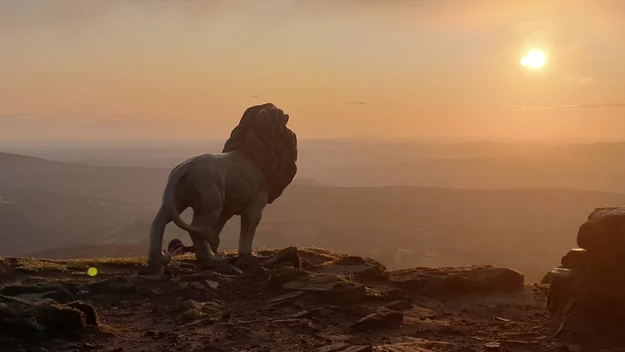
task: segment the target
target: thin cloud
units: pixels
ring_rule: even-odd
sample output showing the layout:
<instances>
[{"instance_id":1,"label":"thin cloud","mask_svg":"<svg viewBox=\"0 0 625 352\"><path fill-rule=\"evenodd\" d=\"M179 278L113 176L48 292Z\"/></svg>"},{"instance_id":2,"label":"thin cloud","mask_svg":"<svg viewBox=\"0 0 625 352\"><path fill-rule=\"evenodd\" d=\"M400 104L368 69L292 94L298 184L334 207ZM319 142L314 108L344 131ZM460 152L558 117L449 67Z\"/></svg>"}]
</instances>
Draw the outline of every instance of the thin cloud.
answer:
<instances>
[{"instance_id":1,"label":"thin cloud","mask_svg":"<svg viewBox=\"0 0 625 352\"><path fill-rule=\"evenodd\" d=\"M565 110L588 109L615 108L625 108L625 103L603 103L599 104L576 104L568 105L546 106L518 106L496 107L484 107L479 110L487 111L525 111L548 110Z\"/></svg>"},{"instance_id":2,"label":"thin cloud","mask_svg":"<svg viewBox=\"0 0 625 352\"><path fill-rule=\"evenodd\" d=\"M79 120L83 121L87 119L90 121L99 121L103 120L108 121L132 121L136 119L136 116L129 114L121 114L99 115L70 116L62 115L44 115L24 113L0 113L0 120L65 120Z\"/></svg>"},{"instance_id":3,"label":"thin cloud","mask_svg":"<svg viewBox=\"0 0 625 352\"><path fill-rule=\"evenodd\" d=\"M576 108L625 108L625 103L609 103L605 104L586 104L576 105Z\"/></svg>"},{"instance_id":4,"label":"thin cloud","mask_svg":"<svg viewBox=\"0 0 625 352\"><path fill-rule=\"evenodd\" d=\"M348 101L341 104L345 105L349 105L366 106L380 106L389 105L386 103L376 103L378 104L371 103L364 101Z\"/></svg>"},{"instance_id":5,"label":"thin cloud","mask_svg":"<svg viewBox=\"0 0 625 352\"><path fill-rule=\"evenodd\" d=\"M28 118L28 115L23 113L0 113L0 119L4 120L8 120L23 119Z\"/></svg>"}]
</instances>

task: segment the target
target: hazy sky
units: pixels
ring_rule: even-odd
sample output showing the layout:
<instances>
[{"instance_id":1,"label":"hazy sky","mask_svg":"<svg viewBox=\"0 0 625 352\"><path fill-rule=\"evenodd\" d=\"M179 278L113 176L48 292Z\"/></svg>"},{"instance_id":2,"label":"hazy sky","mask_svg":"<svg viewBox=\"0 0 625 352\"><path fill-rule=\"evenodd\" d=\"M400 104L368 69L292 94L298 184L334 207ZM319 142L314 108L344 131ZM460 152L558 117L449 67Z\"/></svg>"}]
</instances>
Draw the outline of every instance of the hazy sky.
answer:
<instances>
[{"instance_id":1,"label":"hazy sky","mask_svg":"<svg viewBox=\"0 0 625 352\"><path fill-rule=\"evenodd\" d=\"M44 138L225 138L249 105L271 101L291 115L291 125L302 138L350 136L416 137L568 139L600 140L625 139L625 0L351 0L253 0L141 1L89 0L0 0L0 139ZM530 70L519 65L520 58L531 49L543 49L548 59L542 70Z\"/></svg>"}]
</instances>

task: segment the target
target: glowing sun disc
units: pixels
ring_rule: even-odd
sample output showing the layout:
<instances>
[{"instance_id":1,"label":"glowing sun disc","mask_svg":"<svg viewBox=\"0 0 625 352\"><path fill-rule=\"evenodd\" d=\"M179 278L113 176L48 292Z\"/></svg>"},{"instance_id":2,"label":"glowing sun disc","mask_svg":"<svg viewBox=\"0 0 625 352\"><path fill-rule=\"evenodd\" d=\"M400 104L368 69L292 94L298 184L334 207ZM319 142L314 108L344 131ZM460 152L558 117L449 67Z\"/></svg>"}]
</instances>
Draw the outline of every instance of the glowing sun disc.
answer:
<instances>
[{"instance_id":1,"label":"glowing sun disc","mask_svg":"<svg viewBox=\"0 0 625 352\"><path fill-rule=\"evenodd\" d=\"M535 69L539 69L545 65L546 58L544 53L538 50L531 51L521 59L520 64L524 67Z\"/></svg>"}]
</instances>

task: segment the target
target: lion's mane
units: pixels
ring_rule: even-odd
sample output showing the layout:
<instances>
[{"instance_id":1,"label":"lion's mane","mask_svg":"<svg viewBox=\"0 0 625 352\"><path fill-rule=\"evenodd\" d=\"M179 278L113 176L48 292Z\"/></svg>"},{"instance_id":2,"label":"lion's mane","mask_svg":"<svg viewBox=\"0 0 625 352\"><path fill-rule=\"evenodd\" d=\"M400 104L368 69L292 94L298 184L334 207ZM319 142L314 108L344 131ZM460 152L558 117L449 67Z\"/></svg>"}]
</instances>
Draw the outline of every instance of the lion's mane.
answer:
<instances>
[{"instance_id":1,"label":"lion's mane","mask_svg":"<svg viewBox=\"0 0 625 352\"><path fill-rule=\"evenodd\" d=\"M298 153L296 134L287 127L289 116L273 104L267 103L248 108L224 145L223 152L238 151L245 155L255 163L263 173L269 185L269 204L279 197L287 186L291 183L297 172L296 164Z\"/></svg>"}]
</instances>

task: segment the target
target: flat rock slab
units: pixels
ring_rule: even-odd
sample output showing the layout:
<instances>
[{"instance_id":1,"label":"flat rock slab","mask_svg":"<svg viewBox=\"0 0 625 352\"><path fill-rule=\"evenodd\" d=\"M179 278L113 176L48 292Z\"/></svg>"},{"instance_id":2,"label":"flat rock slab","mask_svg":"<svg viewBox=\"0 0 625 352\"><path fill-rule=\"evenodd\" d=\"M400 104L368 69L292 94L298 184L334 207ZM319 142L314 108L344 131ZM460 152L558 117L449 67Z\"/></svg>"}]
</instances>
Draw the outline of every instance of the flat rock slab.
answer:
<instances>
[{"instance_id":1,"label":"flat rock slab","mask_svg":"<svg viewBox=\"0 0 625 352\"><path fill-rule=\"evenodd\" d=\"M334 343L334 344L322 347L317 350L317 352L372 352L374 348L370 345L366 346L362 345L361 346L357 345L353 345L345 343Z\"/></svg>"},{"instance_id":2,"label":"flat rock slab","mask_svg":"<svg viewBox=\"0 0 625 352\"><path fill-rule=\"evenodd\" d=\"M288 290L311 291L326 291L330 290L335 289L341 286L357 286L358 284L347 281L342 279L337 276L331 275L321 275L317 276L310 276L302 277L290 282L284 284L283 288Z\"/></svg>"},{"instance_id":3,"label":"flat rock slab","mask_svg":"<svg viewBox=\"0 0 625 352\"><path fill-rule=\"evenodd\" d=\"M282 285L282 289L296 291L311 292L319 294L328 300L337 303L349 304L358 302L364 299L366 295L366 289L364 285L346 280L336 275L319 275L317 276L303 276Z\"/></svg>"},{"instance_id":4,"label":"flat rock slab","mask_svg":"<svg viewBox=\"0 0 625 352\"><path fill-rule=\"evenodd\" d=\"M290 301L303 295L304 295L304 292L300 291L292 291L285 293L276 297L272 298L267 301L267 306L272 306L280 304L285 302Z\"/></svg>"},{"instance_id":5,"label":"flat rock slab","mask_svg":"<svg viewBox=\"0 0 625 352\"><path fill-rule=\"evenodd\" d=\"M482 267L448 268L441 269L431 268L421 268L392 271L389 281L399 287L412 293L428 295L455 295L475 293L484 293L517 290L522 290L524 286L524 275L517 271L509 269L487 266Z\"/></svg>"},{"instance_id":6,"label":"flat rock slab","mask_svg":"<svg viewBox=\"0 0 625 352\"><path fill-rule=\"evenodd\" d=\"M413 306L411 302L407 300L403 299L405 300L400 300L392 302L386 305L386 307L392 310L401 311L409 310L413 308Z\"/></svg>"},{"instance_id":7,"label":"flat rock slab","mask_svg":"<svg viewBox=\"0 0 625 352\"><path fill-rule=\"evenodd\" d=\"M411 337L405 337L406 341L389 344L375 346L373 351L380 352L435 352L428 347L432 346L436 346L436 351L442 350L447 351L464 351L466 350L460 348L451 343L440 341L432 341L424 339ZM476 351L472 349L467 349L466 351Z\"/></svg>"},{"instance_id":8,"label":"flat rock slab","mask_svg":"<svg viewBox=\"0 0 625 352\"><path fill-rule=\"evenodd\" d=\"M389 345L377 346L373 351L380 352L435 352L432 350L419 347L409 344L392 344L394 345ZM470 349L466 351L471 351Z\"/></svg>"},{"instance_id":9,"label":"flat rock slab","mask_svg":"<svg viewBox=\"0 0 625 352\"><path fill-rule=\"evenodd\" d=\"M363 331L381 330L388 329L395 329L400 327L403 321L403 314L399 312L395 311L387 310L389 311L381 311L367 316L358 321L351 326L352 329Z\"/></svg>"},{"instance_id":10,"label":"flat rock slab","mask_svg":"<svg viewBox=\"0 0 625 352\"><path fill-rule=\"evenodd\" d=\"M60 303L67 303L77 299L77 296L60 286L54 285L47 286L43 285L26 286L28 285L9 285L11 286L6 286L0 289L0 294L7 296L14 297L26 301L35 301L52 299L53 300Z\"/></svg>"}]
</instances>

